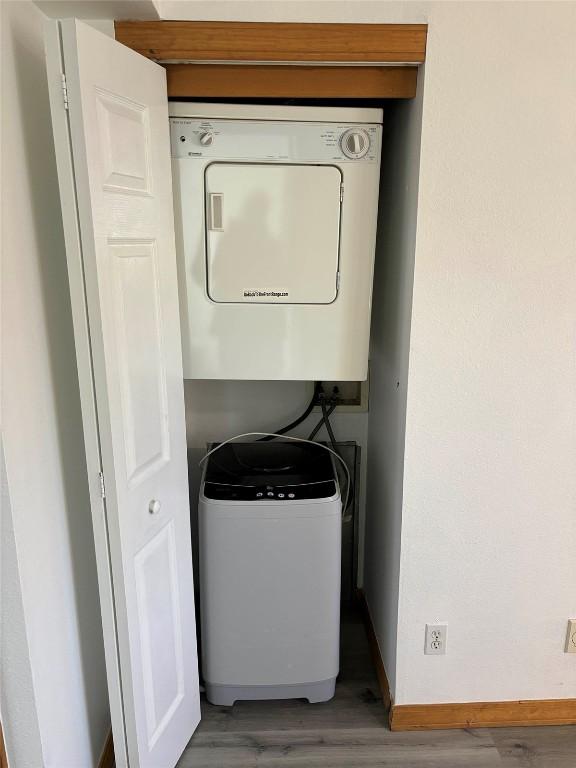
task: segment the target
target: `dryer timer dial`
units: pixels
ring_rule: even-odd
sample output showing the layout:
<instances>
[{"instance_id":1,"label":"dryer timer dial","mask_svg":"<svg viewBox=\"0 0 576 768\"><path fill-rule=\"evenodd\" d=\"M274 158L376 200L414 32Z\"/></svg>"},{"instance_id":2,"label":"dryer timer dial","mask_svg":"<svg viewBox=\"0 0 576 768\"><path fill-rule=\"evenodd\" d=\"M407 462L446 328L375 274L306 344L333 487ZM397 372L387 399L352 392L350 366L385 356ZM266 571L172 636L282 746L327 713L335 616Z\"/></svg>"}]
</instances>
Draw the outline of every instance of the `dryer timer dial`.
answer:
<instances>
[{"instance_id":1,"label":"dryer timer dial","mask_svg":"<svg viewBox=\"0 0 576 768\"><path fill-rule=\"evenodd\" d=\"M214 134L210 131L206 131L201 134L199 139L201 146L212 146L214 139Z\"/></svg>"},{"instance_id":2,"label":"dryer timer dial","mask_svg":"<svg viewBox=\"0 0 576 768\"><path fill-rule=\"evenodd\" d=\"M370 138L368 134L365 130L358 128L352 128L345 131L340 138L340 146L345 156L351 159L359 159L365 156L369 150L370 146Z\"/></svg>"}]
</instances>

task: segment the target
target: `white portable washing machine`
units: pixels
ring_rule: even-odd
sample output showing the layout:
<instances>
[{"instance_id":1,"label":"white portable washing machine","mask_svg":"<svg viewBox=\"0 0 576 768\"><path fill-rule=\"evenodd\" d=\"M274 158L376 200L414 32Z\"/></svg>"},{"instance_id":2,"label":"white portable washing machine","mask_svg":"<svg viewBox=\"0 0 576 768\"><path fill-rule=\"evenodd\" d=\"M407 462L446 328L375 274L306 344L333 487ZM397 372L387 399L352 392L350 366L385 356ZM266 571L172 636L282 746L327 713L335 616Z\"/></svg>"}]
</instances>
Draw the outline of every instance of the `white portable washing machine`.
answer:
<instances>
[{"instance_id":1,"label":"white portable washing machine","mask_svg":"<svg viewBox=\"0 0 576 768\"><path fill-rule=\"evenodd\" d=\"M208 701L217 705L231 705L237 700L305 698L314 703L333 698L339 666L340 580L341 546L341 496L332 456L321 446L305 443L261 442L227 444L210 456L205 467L199 499L202 666Z\"/></svg>"}]
</instances>

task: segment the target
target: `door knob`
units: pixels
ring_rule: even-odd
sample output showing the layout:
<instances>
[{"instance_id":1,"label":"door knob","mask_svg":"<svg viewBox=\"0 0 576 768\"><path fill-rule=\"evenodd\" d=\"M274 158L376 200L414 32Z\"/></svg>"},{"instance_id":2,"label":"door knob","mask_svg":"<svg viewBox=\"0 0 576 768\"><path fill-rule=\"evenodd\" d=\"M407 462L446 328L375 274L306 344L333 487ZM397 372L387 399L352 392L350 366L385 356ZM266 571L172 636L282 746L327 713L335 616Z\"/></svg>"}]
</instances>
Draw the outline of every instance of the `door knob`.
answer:
<instances>
[{"instance_id":1,"label":"door knob","mask_svg":"<svg viewBox=\"0 0 576 768\"><path fill-rule=\"evenodd\" d=\"M149 506L149 513L152 514L156 514L160 511L161 505L160 501L154 499L150 501Z\"/></svg>"}]
</instances>

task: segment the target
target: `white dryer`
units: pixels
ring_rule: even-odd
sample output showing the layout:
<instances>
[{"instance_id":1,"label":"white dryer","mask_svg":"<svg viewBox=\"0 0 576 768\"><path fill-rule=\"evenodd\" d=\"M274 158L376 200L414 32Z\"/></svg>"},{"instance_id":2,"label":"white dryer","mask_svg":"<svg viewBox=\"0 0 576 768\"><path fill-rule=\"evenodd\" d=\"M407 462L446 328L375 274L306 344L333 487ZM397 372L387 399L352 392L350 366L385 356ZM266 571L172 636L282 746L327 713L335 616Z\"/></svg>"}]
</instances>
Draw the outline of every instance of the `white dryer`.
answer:
<instances>
[{"instance_id":1,"label":"white dryer","mask_svg":"<svg viewBox=\"0 0 576 768\"><path fill-rule=\"evenodd\" d=\"M333 697L339 664L340 571L341 545L341 504L340 493L332 458L323 447L307 443L281 442L228 443L208 458L199 498L202 667L208 701L231 706L236 700L306 698L311 702L325 701Z\"/></svg>"},{"instance_id":2,"label":"white dryer","mask_svg":"<svg viewBox=\"0 0 576 768\"><path fill-rule=\"evenodd\" d=\"M184 370L185 378L243 379L366 380L379 180L382 110L370 109L171 103L170 122L176 214Z\"/></svg>"}]
</instances>

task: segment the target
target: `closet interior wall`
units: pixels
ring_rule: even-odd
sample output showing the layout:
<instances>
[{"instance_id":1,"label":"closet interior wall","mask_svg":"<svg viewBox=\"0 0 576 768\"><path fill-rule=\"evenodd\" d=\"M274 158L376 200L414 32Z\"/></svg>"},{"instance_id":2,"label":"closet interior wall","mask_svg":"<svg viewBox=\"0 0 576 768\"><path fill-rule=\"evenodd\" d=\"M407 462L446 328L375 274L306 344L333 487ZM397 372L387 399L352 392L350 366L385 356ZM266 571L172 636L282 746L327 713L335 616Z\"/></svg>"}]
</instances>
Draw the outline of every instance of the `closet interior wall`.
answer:
<instances>
[{"instance_id":1,"label":"closet interior wall","mask_svg":"<svg viewBox=\"0 0 576 768\"><path fill-rule=\"evenodd\" d=\"M392 694L395 688L404 462L410 333L414 276L422 111L425 78L423 68L419 74L419 84L415 100L390 102L384 123L379 209L372 312L370 360L371 380L370 408L367 421L368 443L366 468L367 480L367 497L365 513L364 590Z\"/></svg>"}]
</instances>

